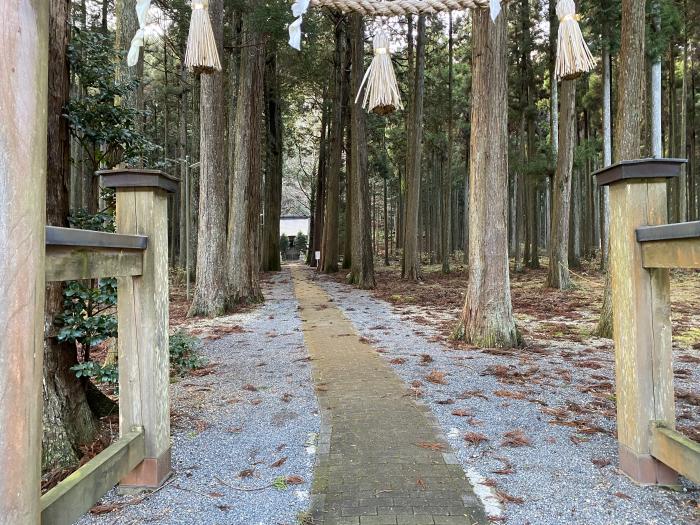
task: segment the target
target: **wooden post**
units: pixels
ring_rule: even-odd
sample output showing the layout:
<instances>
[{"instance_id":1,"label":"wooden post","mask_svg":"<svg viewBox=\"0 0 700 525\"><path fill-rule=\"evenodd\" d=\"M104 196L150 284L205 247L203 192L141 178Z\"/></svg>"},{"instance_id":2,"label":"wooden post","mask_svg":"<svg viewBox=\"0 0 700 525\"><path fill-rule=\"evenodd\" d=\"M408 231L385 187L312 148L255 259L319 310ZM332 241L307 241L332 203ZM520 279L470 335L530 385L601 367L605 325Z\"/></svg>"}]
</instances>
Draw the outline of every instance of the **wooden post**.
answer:
<instances>
[{"instance_id":1,"label":"wooden post","mask_svg":"<svg viewBox=\"0 0 700 525\"><path fill-rule=\"evenodd\" d=\"M38 524L40 520L40 495L42 419L42 380L44 317L44 234L46 199L48 50L48 2L44 0L3 0L0 4L0 41L2 45L0 56L0 204L0 524Z\"/></svg>"},{"instance_id":2,"label":"wooden post","mask_svg":"<svg viewBox=\"0 0 700 525\"><path fill-rule=\"evenodd\" d=\"M145 460L120 482L124 487L151 488L160 486L171 473L170 427L169 422L169 391L168 300L168 252L167 193L176 191L178 181L158 171L142 170L113 170L100 173L104 187L116 188L116 223L118 233L143 235L148 237L148 244L144 254L142 276L118 278L118 312L119 334L118 342L120 385L120 433L127 433L135 426L143 427L145 434Z\"/></svg>"},{"instance_id":3,"label":"wooden post","mask_svg":"<svg viewBox=\"0 0 700 525\"><path fill-rule=\"evenodd\" d=\"M643 484L677 484L676 472L651 456L652 422L661 422L674 429L675 420L670 313L670 285L668 269L644 269L641 245L637 242L636 229L643 226L667 223L666 179L678 176L682 162L669 159L652 159L639 161L626 161L609 167L596 173L600 185L610 185L611 239L610 264L613 304L613 317L616 369L617 426L621 469L636 482Z\"/></svg>"}]
</instances>

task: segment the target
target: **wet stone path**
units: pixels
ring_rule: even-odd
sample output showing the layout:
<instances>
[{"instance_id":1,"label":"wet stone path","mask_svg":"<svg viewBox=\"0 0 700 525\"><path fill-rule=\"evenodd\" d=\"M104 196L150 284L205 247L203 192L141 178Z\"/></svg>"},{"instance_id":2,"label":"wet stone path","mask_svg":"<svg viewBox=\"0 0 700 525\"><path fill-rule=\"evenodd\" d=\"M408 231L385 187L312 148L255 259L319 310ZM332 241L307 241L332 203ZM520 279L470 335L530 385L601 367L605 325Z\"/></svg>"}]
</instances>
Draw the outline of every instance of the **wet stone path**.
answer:
<instances>
[{"instance_id":1,"label":"wet stone path","mask_svg":"<svg viewBox=\"0 0 700 525\"><path fill-rule=\"evenodd\" d=\"M312 517L314 525L464 525L488 523L483 509L433 415L427 407L412 398L403 382L366 341L360 338L353 325L333 303L325 291L313 282L313 274L297 265L292 271L305 340L310 353L322 417L312 492Z\"/></svg>"}]
</instances>

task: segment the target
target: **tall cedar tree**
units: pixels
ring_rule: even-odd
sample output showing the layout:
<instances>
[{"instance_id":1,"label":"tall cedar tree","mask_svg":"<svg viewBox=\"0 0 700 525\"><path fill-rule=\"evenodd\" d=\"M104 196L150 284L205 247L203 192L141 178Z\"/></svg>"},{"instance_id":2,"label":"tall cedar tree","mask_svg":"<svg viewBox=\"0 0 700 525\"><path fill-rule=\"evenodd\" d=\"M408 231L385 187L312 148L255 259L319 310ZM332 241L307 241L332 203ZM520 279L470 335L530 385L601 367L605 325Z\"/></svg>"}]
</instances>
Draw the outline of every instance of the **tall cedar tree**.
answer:
<instances>
[{"instance_id":1,"label":"tall cedar tree","mask_svg":"<svg viewBox=\"0 0 700 525\"><path fill-rule=\"evenodd\" d=\"M471 117L472 127L470 149L470 211L469 282L466 299L457 335L472 344L488 347L512 347L520 342L513 315L510 290L507 237L508 200L507 181L508 177L507 28L507 5L503 10L495 22L491 21L488 10L475 10L473 14L473 104Z\"/></svg>"},{"instance_id":2,"label":"tall cedar tree","mask_svg":"<svg viewBox=\"0 0 700 525\"><path fill-rule=\"evenodd\" d=\"M43 412L42 469L46 471L57 468L64 468L77 464L79 447L92 442L97 433L97 422L88 404L84 382L77 378L71 367L77 364L77 351L74 343L58 341L55 319L63 311L63 283L48 283L46 288L45 305L45 318ZM70 96L69 66L66 54L70 36L69 22L70 0L50 0L48 102L47 200L46 205L48 226L68 227L70 188L70 144L68 122L63 116L65 106Z\"/></svg>"},{"instance_id":3,"label":"tall cedar tree","mask_svg":"<svg viewBox=\"0 0 700 525\"><path fill-rule=\"evenodd\" d=\"M552 192L552 225L549 254L549 269L547 285L554 288L563 289L569 288L571 284L569 270L569 233L572 173L576 140L576 80L564 80L561 84L561 113L559 125L559 148Z\"/></svg>"},{"instance_id":4,"label":"tall cedar tree","mask_svg":"<svg viewBox=\"0 0 700 525\"><path fill-rule=\"evenodd\" d=\"M282 191L283 161L283 139L281 98L277 56L278 52L275 48L268 53L265 69L265 104L266 140L267 148L265 160L265 188L262 269L266 271L280 271L281 267L279 246Z\"/></svg>"},{"instance_id":5,"label":"tall cedar tree","mask_svg":"<svg viewBox=\"0 0 700 525\"><path fill-rule=\"evenodd\" d=\"M338 271L339 226L340 174L342 159L343 133L343 106L344 92L347 88L344 81L345 71L346 22L344 17L339 20L335 20L335 49L333 63L333 83L331 94L329 117L329 136L330 146L325 196L325 215L323 227L322 257L321 265L323 273L334 273Z\"/></svg>"},{"instance_id":6,"label":"tall cedar tree","mask_svg":"<svg viewBox=\"0 0 700 525\"><path fill-rule=\"evenodd\" d=\"M232 308L239 303L255 303L263 300L259 279L260 257L259 234L262 172L261 141L264 97L263 88L265 53L265 40L262 34L253 27L251 16L245 14L244 19L235 133L235 156L229 194L228 253L228 282L227 307Z\"/></svg>"},{"instance_id":7,"label":"tall cedar tree","mask_svg":"<svg viewBox=\"0 0 700 525\"><path fill-rule=\"evenodd\" d=\"M641 144L641 122L640 115L644 114L643 100L642 96L646 75L645 38L645 0L622 0L622 21L618 75L618 96L622 97L617 104L614 147L614 162L625 160L634 160L640 156ZM607 272L603 306L597 330L598 336L611 338L613 334L613 310L610 271Z\"/></svg>"},{"instance_id":8,"label":"tall cedar tree","mask_svg":"<svg viewBox=\"0 0 700 525\"><path fill-rule=\"evenodd\" d=\"M421 262L419 242L419 221L421 168L423 133L424 89L425 85L425 40L426 24L425 15L419 15L417 25L417 36L415 54L415 73L412 91L411 113L409 117L408 131L409 135L407 154L407 163L404 237L403 270L402 274L404 279L417 280L421 279Z\"/></svg>"},{"instance_id":9,"label":"tall cedar tree","mask_svg":"<svg viewBox=\"0 0 700 525\"><path fill-rule=\"evenodd\" d=\"M226 283L226 175L224 138L225 134L225 114L221 109L225 107L224 90L224 75L221 71L201 76L200 115L200 174L197 258L197 266L194 296L189 312L190 316L200 315L214 317L223 314L225 309ZM210 0L209 12L219 54L223 57L223 0Z\"/></svg>"},{"instance_id":10,"label":"tall cedar tree","mask_svg":"<svg viewBox=\"0 0 700 525\"><path fill-rule=\"evenodd\" d=\"M357 94L364 75L364 22L361 14L353 13L350 17L352 39L351 112L352 197L353 217L352 240L352 261L350 277L350 282L364 289L370 289L376 287L373 256L371 208L369 185L366 114L362 106L362 98L355 100Z\"/></svg>"}]
</instances>

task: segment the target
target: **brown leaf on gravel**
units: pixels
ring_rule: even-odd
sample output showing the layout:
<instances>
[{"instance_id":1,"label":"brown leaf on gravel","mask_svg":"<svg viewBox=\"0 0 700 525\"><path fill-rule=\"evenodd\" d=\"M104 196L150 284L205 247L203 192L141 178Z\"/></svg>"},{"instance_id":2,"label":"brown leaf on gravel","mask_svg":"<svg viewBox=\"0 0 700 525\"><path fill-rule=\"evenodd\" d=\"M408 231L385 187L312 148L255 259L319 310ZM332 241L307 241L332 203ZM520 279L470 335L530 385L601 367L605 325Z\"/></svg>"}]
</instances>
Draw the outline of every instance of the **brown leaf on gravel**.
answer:
<instances>
[{"instance_id":1,"label":"brown leaf on gravel","mask_svg":"<svg viewBox=\"0 0 700 525\"><path fill-rule=\"evenodd\" d=\"M446 385L449 382L445 378L445 373L436 370L432 370L425 379L429 382L436 384Z\"/></svg>"},{"instance_id":2,"label":"brown leaf on gravel","mask_svg":"<svg viewBox=\"0 0 700 525\"><path fill-rule=\"evenodd\" d=\"M255 406L260 405L262 403L262 399L258 399L260 398L256 399L252 399L250 403Z\"/></svg>"},{"instance_id":3,"label":"brown leaf on gravel","mask_svg":"<svg viewBox=\"0 0 700 525\"><path fill-rule=\"evenodd\" d=\"M458 396L456 396L460 399L467 399L475 397L480 398L488 401L488 397L480 390L468 390L463 392Z\"/></svg>"},{"instance_id":4,"label":"brown leaf on gravel","mask_svg":"<svg viewBox=\"0 0 700 525\"><path fill-rule=\"evenodd\" d=\"M400 365L405 364L407 360L404 358L395 358L389 361L389 363L393 365Z\"/></svg>"},{"instance_id":5,"label":"brown leaf on gravel","mask_svg":"<svg viewBox=\"0 0 700 525\"><path fill-rule=\"evenodd\" d=\"M621 499L631 500L632 498L628 495L624 493L617 491L619 492L614 493L614 497L615 496Z\"/></svg>"},{"instance_id":6,"label":"brown leaf on gravel","mask_svg":"<svg viewBox=\"0 0 700 525\"><path fill-rule=\"evenodd\" d=\"M285 482L289 485L299 485L305 483L305 480L301 477L297 475L290 475L285 478Z\"/></svg>"},{"instance_id":7,"label":"brown leaf on gravel","mask_svg":"<svg viewBox=\"0 0 700 525\"><path fill-rule=\"evenodd\" d=\"M252 392L256 392L259 390L254 385L250 384L246 384L241 388L244 390Z\"/></svg>"},{"instance_id":8,"label":"brown leaf on gravel","mask_svg":"<svg viewBox=\"0 0 700 525\"><path fill-rule=\"evenodd\" d=\"M447 450L447 446L446 445L442 443L432 442L420 442L415 444L419 447L430 450L437 451L443 451Z\"/></svg>"},{"instance_id":9,"label":"brown leaf on gravel","mask_svg":"<svg viewBox=\"0 0 700 525\"><path fill-rule=\"evenodd\" d=\"M517 496L511 495L500 489L496 489L496 495L501 503L512 503L520 505L524 503L524 498Z\"/></svg>"},{"instance_id":10,"label":"brown leaf on gravel","mask_svg":"<svg viewBox=\"0 0 700 525\"><path fill-rule=\"evenodd\" d=\"M219 492L209 492L208 495L213 498L219 498L224 496L225 495Z\"/></svg>"},{"instance_id":11,"label":"brown leaf on gravel","mask_svg":"<svg viewBox=\"0 0 700 525\"><path fill-rule=\"evenodd\" d=\"M443 405L450 405L455 403L455 401L453 399L449 398L446 399L438 400L435 401L436 404Z\"/></svg>"},{"instance_id":12,"label":"brown leaf on gravel","mask_svg":"<svg viewBox=\"0 0 700 525\"><path fill-rule=\"evenodd\" d=\"M518 447L527 446L531 446L532 442L525 434L521 429L518 429L504 433L504 440L501 442L501 446Z\"/></svg>"},{"instance_id":13,"label":"brown leaf on gravel","mask_svg":"<svg viewBox=\"0 0 700 525\"><path fill-rule=\"evenodd\" d=\"M90 513L94 515L101 515L105 514L110 513L123 507L121 506L123 505L114 503L114 504L95 505L90 509Z\"/></svg>"},{"instance_id":14,"label":"brown leaf on gravel","mask_svg":"<svg viewBox=\"0 0 700 525\"><path fill-rule=\"evenodd\" d=\"M527 394L517 391L498 390L494 391L494 395L505 398L520 399L525 399Z\"/></svg>"},{"instance_id":15,"label":"brown leaf on gravel","mask_svg":"<svg viewBox=\"0 0 700 525\"><path fill-rule=\"evenodd\" d=\"M681 355L676 359L680 362L695 364L700 364L700 357L690 356L692 355Z\"/></svg>"},{"instance_id":16,"label":"brown leaf on gravel","mask_svg":"<svg viewBox=\"0 0 700 525\"><path fill-rule=\"evenodd\" d=\"M226 429L227 432L232 433L238 433L242 432L243 428L244 427L238 426L240 427L230 427Z\"/></svg>"},{"instance_id":17,"label":"brown leaf on gravel","mask_svg":"<svg viewBox=\"0 0 700 525\"><path fill-rule=\"evenodd\" d=\"M426 365L433 362L434 361L432 357L428 354L421 354L420 364Z\"/></svg>"},{"instance_id":18,"label":"brown leaf on gravel","mask_svg":"<svg viewBox=\"0 0 700 525\"><path fill-rule=\"evenodd\" d=\"M603 468L610 465L612 463L610 459L604 458L595 458L591 460L594 465L599 468Z\"/></svg>"},{"instance_id":19,"label":"brown leaf on gravel","mask_svg":"<svg viewBox=\"0 0 700 525\"><path fill-rule=\"evenodd\" d=\"M364 344L371 345L376 341L364 336L362 336L359 338L359 342Z\"/></svg>"},{"instance_id":20,"label":"brown leaf on gravel","mask_svg":"<svg viewBox=\"0 0 700 525\"><path fill-rule=\"evenodd\" d=\"M425 481L419 478L416 480L416 484L420 489L424 489L427 488L427 485Z\"/></svg>"},{"instance_id":21,"label":"brown leaf on gravel","mask_svg":"<svg viewBox=\"0 0 700 525\"><path fill-rule=\"evenodd\" d=\"M422 382L418 380L414 380L413 382L412 380L411 386L414 388L418 388L422 386L423 384Z\"/></svg>"},{"instance_id":22,"label":"brown leaf on gravel","mask_svg":"<svg viewBox=\"0 0 700 525\"><path fill-rule=\"evenodd\" d=\"M483 434L474 432L467 432L464 436L464 440L472 444L477 445L484 442L488 441L488 437Z\"/></svg>"},{"instance_id":23,"label":"brown leaf on gravel","mask_svg":"<svg viewBox=\"0 0 700 525\"><path fill-rule=\"evenodd\" d=\"M245 478L252 477L254 474L254 469L250 468L252 469L245 469L239 472L238 476L241 478Z\"/></svg>"},{"instance_id":24,"label":"brown leaf on gravel","mask_svg":"<svg viewBox=\"0 0 700 525\"><path fill-rule=\"evenodd\" d=\"M287 457L283 457L270 464L271 469L272 468L277 468L282 466L286 462L288 458Z\"/></svg>"},{"instance_id":25,"label":"brown leaf on gravel","mask_svg":"<svg viewBox=\"0 0 700 525\"><path fill-rule=\"evenodd\" d=\"M281 400L286 403L290 402L293 397L292 394L288 393L286 393L281 396Z\"/></svg>"},{"instance_id":26,"label":"brown leaf on gravel","mask_svg":"<svg viewBox=\"0 0 700 525\"><path fill-rule=\"evenodd\" d=\"M466 409L456 409L452 411L452 415L454 416L461 417L469 417L473 416L473 414L470 410Z\"/></svg>"}]
</instances>

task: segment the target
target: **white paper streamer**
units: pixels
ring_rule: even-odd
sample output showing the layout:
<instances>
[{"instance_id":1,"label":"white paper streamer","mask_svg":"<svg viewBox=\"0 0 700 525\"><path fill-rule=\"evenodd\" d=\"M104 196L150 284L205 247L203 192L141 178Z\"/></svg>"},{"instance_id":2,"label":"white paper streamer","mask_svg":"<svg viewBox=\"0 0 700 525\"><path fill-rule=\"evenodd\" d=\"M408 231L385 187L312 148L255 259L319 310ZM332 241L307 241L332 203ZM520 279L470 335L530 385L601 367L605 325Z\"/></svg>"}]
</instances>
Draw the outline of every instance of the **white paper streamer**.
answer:
<instances>
[{"instance_id":1,"label":"white paper streamer","mask_svg":"<svg viewBox=\"0 0 700 525\"><path fill-rule=\"evenodd\" d=\"M138 63L140 52L140 48L144 45L147 14L152 0L137 0L135 7L139 24L139 28L133 38L130 47L127 58L127 63L129 67L133 67Z\"/></svg>"},{"instance_id":2,"label":"white paper streamer","mask_svg":"<svg viewBox=\"0 0 700 525\"><path fill-rule=\"evenodd\" d=\"M289 41L289 45L295 49L300 50L301 48L301 25L303 20L303 16L308 10L310 0L296 0L292 6L292 15L298 18L289 25L289 33L290 37Z\"/></svg>"},{"instance_id":3,"label":"white paper streamer","mask_svg":"<svg viewBox=\"0 0 700 525\"><path fill-rule=\"evenodd\" d=\"M501 9L500 0L490 0L490 11L491 17L494 23L501 11Z\"/></svg>"}]
</instances>

